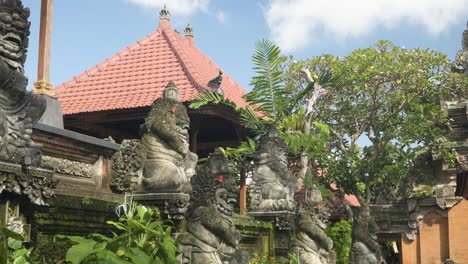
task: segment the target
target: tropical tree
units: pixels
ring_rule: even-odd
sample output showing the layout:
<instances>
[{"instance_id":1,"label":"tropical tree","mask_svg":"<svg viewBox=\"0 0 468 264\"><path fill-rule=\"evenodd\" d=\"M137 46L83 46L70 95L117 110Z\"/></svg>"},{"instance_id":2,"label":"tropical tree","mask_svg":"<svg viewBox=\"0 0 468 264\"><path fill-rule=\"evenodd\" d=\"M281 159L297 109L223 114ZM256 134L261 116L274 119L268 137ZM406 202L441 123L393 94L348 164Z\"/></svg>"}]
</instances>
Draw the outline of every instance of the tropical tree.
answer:
<instances>
[{"instance_id":1,"label":"tropical tree","mask_svg":"<svg viewBox=\"0 0 468 264\"><path fill-rule=\"evenodd\" d=\"M447 130L447 119L441 108L440 100L449 97L457 89L466 88L466 82L449 72L449 60L441 53L425 49L414 49L410 50L398 47L387 41L380 41L369 48L355 50L348 56L340 58L329 55L319 56L306 61L290 63L286 77L288 87L299 93L306 88L303 83L294 75L297 70L305 67L315 74L326 72L338 77L328 87L325 95L316 102L311 115L313 119L328 125L331 137L327 159L321 160L321 165L327 167L327 180L338 184L341 189L356 195L363 206L381 199L388 201L406 197L412 192L415 179L410 173L417 152L424 148L441 148L438 140ZM450 154L445 150L445 156L450 162Z\"/></svg>"}]
</instances>

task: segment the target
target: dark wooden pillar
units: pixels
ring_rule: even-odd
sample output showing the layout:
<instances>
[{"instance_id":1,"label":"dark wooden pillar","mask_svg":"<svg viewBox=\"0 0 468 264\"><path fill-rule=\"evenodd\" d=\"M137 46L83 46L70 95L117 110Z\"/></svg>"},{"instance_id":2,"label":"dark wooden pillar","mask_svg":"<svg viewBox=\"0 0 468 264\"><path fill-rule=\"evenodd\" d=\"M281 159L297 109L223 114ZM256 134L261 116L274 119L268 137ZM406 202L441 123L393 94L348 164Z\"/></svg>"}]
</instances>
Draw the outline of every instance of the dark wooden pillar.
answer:
<instances>
[{"instance_id":1,"label":"dark wooden pillar","mask_svg":"<svg viewBox=\"0 0 468 264\"><path fill-rule=\"evenodd\" d=\"M239 201L240 209L240 214L246 214L246 210L247 196L246 198L247 193L246 192L247 188L246 181L246 171L243 167L240 172L240 203Z\"/></svg>"},{"instance_id":2,"label":"dark wooden pillar","mask_svg":"<svg viewBox=\"0 0 468 264\"><path fill-rule=\"evenodd\" d=\"M49 81L50 75L50 63L52 26L53 4L53 0L42 0L41 5L40 33L39 46L39 52L38 71L37 80L42 80Z\"/></svg>"}]
</instances>

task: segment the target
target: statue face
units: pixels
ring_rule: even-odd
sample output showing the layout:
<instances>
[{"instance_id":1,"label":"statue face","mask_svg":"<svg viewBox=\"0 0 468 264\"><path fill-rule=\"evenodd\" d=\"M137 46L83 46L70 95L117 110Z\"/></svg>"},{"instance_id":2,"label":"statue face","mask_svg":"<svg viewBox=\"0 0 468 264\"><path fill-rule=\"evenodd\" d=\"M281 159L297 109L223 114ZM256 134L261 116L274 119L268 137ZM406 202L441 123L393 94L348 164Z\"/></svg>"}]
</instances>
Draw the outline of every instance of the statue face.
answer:
<instances>
[{"instance_id":1,"label":"statue face","mask_svg":"<svg viewBox=\"0 0 468 264\"><path fill-rule=\"evenodd\" d=\"M27 19L29 15L29 9L24 9L20 8L14 8L17 11L5 9L0 9L0 55L7 65L17 71L22 72L24 71L23 65L26 58L26 48L28 44L29 26ZM20 10L22 10L20 14Z\"/></svg>"},{"instance_id":2,"label":"statue face","mask_svg":"<svg viewBox=\"0 0 468 264\"><path fill-rule=\"evenodd\" d=\"M218 208L219 211L224 214L228 216L231 216L235 206L236 202L236 195L224 188L218 188L215 193L215 197Z\"/></svg>"}]
</instances>

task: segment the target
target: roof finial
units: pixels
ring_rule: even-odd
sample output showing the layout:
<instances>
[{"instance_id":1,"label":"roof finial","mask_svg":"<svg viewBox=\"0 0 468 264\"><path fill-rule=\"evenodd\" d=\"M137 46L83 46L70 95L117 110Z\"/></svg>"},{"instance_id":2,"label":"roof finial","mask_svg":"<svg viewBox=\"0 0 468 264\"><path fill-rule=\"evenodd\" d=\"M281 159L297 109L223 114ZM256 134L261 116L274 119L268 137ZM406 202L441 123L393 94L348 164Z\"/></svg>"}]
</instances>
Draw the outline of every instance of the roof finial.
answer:
<instances>
[{"instance_id":1,"label":"roof finial","mask_svg":"<svg viewBox=\"0 0 468 264\"><path fill-rule=\"evenodd\" d=\"M184 28L185 37L192 37L193 39L194 35L194 32L193 27L189 24L188 23L185 29Z\"/></svg>"},{"instance_id":2,"label":"roof finial","mask_svg":"<svg viewBox=\"0 0 468 264\"><path fill-rule=\"evenodd\" d=\"M160 21L170 21L170 11L167 9L166 4L165 4L163 9L160 12Z\"/></svg>"}]
</instances>

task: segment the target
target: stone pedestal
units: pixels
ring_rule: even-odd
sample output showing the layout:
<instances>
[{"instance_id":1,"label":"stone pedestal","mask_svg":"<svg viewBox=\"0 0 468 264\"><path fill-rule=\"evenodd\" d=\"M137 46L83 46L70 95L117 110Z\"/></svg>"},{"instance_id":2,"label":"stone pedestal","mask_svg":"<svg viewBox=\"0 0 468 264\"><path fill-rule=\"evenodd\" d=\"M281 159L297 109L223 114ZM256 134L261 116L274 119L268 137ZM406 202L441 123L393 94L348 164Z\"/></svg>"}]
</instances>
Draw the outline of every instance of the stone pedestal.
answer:
<instances>
[{"instance_id":1,"label":"stone pedestal","mask_svg":"<svg viewBox=\"0 0 468 264\"><path fill-rule=\"evenodd\" d=\"M149 206L157 207L161 213L167 215L168 218L176 222L177 225L180 221L185 219L185 213L188 208L189 203L190 199L190 195L185 193L133 193L133 200L141 204Z\"/></svg>"},{"instance_id":2,"label":"stone pedestal","mask_svg":"<svg viewBox=\"0 0 468 264\"><path fill-rule=\"evenodd\" d=\"M288 253L291 247L291 242L293 237L295 216L295 213L290 211L270 211L268 212L247 212L248 215L253 217L258 220L269 222L273 223L274 227L274 234L273 238L274 242L273 245L276 256L288 256Z\"/></svg>"},{"instance_id":3,"label":"stone pedestal","mask_svg":"<svg viewBox=\"0 0 468 264\"><path fill-rule=\"evenodd\" d=\"M37 123L39 123L59 128L63 129L64 127L63 120L63 116L60 102L55 98L48 95L42 94L41 96L45 98L46 104L46 108L44 113Z\"/></svg>"}]
</instances>

